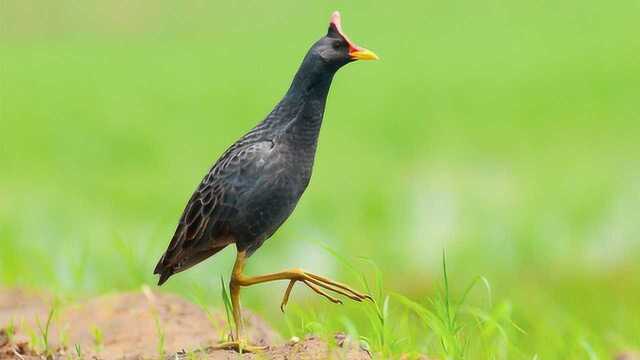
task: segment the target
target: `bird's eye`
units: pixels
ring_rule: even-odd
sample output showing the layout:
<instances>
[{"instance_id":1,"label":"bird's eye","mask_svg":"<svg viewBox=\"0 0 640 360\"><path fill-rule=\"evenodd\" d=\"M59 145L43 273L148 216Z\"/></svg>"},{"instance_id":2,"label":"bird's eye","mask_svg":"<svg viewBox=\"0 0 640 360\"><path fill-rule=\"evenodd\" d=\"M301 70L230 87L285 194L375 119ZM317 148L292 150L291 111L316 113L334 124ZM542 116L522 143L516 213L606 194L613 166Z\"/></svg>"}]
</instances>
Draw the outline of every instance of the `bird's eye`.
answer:
<instances>
[{"instance_id":1,"label":"bird's eye","mask_svg":"<svg viewBox=\"0 0 640 360\"><path fill-rule=\"evenodd\" d=\"M337 50L341 48L342 46L342 42L338 41L334 41L336 42L333 42L332 47L333 45L333 49Z\"/></svg>"}]
</instances>

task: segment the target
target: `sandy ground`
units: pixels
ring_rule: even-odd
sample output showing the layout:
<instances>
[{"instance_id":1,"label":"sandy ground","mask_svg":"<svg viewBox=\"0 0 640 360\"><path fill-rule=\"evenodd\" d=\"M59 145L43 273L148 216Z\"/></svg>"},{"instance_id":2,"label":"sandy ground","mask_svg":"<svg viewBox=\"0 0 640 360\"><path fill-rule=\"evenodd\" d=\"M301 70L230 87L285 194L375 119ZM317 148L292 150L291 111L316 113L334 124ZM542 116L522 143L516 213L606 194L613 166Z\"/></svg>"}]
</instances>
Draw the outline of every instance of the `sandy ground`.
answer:
<instances>
[{"instance_id":1,"label":"sandy ground","mask_svg":"<svg viewBox=\"0 0 640 360\"><path fill-rule=\"evenodd\" d=\"M286 342L261 319L250 313L245 313L246 331L252 344L269 345L269 350L256 354L243 354L222 350L212 351L207 348L228 336L225 314L219 310L208 314L201 308L175 295L147 291L100 296L77 304L58 306L50 329L48 339L53 358L78 358L78 349L84 359L156 359L160 358L185 359L240 359L371 359L370 354L356 346L351 346L340 337L329 343L312 336L296 342ZM44 350L40 327L44 328L52 302L51 298L45 294L19 289L0 289L0 359L28 359L41 358Z\"/></svg>"}]
</instances>

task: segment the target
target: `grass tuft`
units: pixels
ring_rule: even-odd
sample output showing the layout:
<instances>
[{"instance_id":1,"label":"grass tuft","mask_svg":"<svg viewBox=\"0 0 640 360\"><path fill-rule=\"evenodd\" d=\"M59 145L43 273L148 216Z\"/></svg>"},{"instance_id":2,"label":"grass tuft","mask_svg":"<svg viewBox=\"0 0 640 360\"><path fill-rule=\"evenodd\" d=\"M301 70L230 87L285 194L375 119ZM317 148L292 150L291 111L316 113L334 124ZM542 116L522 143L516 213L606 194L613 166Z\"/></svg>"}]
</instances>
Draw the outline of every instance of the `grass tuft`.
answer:
<instances>
[{"instance_id":1,"label":"grass tuft","mask_svg":"<svg viewBox=\"0 0 640 360\"><path fill-rule=\"evenodd\" d=\"M42 352L47 358L53 355L53 352L50 346L50 331L54 316L56 312L58 306L58 302L54 301L49 310L47 317L46 324L42 325L39 318L36 318L36 322L39 332L40 336L40 340L42 347Z\"/></svg>"},{"instance_id":2,"label":"grass tuft","mask_svg":"<svg viewBox=\"0 0 640 360\"><path fill-rule=\"evenodd\" d=\"M95 326L93 326L91 330L91 332L94 348L96 353L99 354L102 352L104 345L104 336L102 331L99 327Z\"/></svg>"},{"instance_id":3,"label":"grass tuft","mask_svg":"<svg viewBox=\"0 0 640 360\"><path fill-rule=\"evenodd\" d=\"M475 278L466 288L458 301L454 301L447 267L446 256L443 251L442 262L442 284L440 292L423 303L412 300L401 294L394 294L401 304L414 313L421 321L424 328L429 330L435 335L435 339L431 344L427 344L430 351L440 357L447 359L463 359L473 354L481 354L487 358L508 358L509 352L513 351L517 352L510 344L509 336L511 328L523 332L511 319L511 305L506 302L493 307L492 303L490 282L484 277L480 276ZM482 283L487 291L488 306L484 308L467 305L466 301L470 292L478 283Z\"/></svg>"},{"instance_id":4,"label":"grass tuft","mask_svg":"<svg viewBox=\"0 0 640 360\"><path fill-rule=\"evenodd\" d=\"M74 349L75 347L75 353L77 357L77 359L84 359L84 358L81 347L79 344L75 344Z\"/></svg>"},{"instance_id":5,"label":"grass tuft","mask_svg":"<svg viewBox=\"0 0 640 360\"><path fill-rule=\"evenodd\" d=\"M229 331L232 335L234 332L234 324L232 320L232 313L233 309L227 286L222 275L220 276L221 286L221 297L224 305L227 322L229 329Z\"/></svg>"}]
</instances>

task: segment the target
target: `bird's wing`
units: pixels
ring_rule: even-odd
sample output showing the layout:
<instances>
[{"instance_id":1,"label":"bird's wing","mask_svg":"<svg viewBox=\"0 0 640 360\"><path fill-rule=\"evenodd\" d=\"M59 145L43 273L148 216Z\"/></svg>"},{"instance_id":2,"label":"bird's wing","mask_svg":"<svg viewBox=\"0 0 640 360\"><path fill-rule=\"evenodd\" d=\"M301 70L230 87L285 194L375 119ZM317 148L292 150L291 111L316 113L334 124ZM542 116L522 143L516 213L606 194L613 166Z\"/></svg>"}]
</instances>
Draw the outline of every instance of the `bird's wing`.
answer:
<instances>
[{"instance_id":1,"label":"bird's wing","mask_svg":"<svg viewBox=\"0 0 640 360\"><path fill-rule=\"evenodd\" d=\"M242 181L242 173L246 171L247 167L252 167L256 162L273 148L273 141L260 141L251 143L237 143L230 147L213 166L193 194L185 207L170 244L155 268L154 274L160 274L160 284L173 274L183 271L211 256L234 241L228 232L229 222L238 212L235 202L241 189L238 183Z\"/></svg>"}]
</instances>

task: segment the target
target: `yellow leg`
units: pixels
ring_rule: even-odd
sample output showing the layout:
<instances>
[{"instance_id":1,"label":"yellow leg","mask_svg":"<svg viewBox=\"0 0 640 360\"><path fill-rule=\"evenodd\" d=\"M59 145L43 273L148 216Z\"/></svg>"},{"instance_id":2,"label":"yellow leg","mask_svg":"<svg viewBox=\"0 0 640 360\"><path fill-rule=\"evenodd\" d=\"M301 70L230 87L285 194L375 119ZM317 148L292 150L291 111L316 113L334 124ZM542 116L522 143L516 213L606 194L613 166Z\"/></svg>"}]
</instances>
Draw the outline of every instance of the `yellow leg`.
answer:
<instances>
[{"instance_id":1,"label":"yellow leg","mask_svg":"<svg viewBox=\"0 0 640 360\"><path fill-rule=\"evenodd\" d=\"M240 291L241 285L235 280L243 271L246 259L244 252L239 252L234 265L231 278L229 285L230 294L232 306L232 312L234 323L234 330L232 336L232 341L221 343L211 347L208 349L215 350L221 349L234 350L240 352L256 352L266 350L267 346L252 346L248 344L246 339L244 339L243 325L240 302Z\"/></svg>"},{"instance_id":2,"label":"yellow leg","mask_svg":"<svg viewBox=\"0 0 640 360\"><path fill-rule=\"evenodd\" d=\"M237 275L237 274L241 273L244 267L244 262L238 262L239 256L238 256L234 265L229 285L232 307L235 329L234 340L239 341L241 334L243 334L242 327L243 329L243 324L241 311L240 304L240 287L234 279Z\"/></svg>"},{"instance_id":3,"label":"yellow leg","mask_svg":"<svg viewBox=\"0 0 640 360\"><path fill-rule=\"evenodd\" d=\"M248 277L243 274L243 271L246 260L246 256L245 252L238 252L231 280L231 288L236 287L245 287L267 282L282 280L289 280L290 282L285 292L281 305L283 310L287 303L295 282L299 281L305 284L315 292L323 296L334 303L342 303L342 301L326 293L321 288L343 295L355 301L361 302L366 299L374 301L369 295L358 292L343 284L318 275L313 274L299 269L294 269L258 276Z\"/></svg>"},{"instance_id":4,"label":"yellow leg","mask_svg":"<svg viewBox=\"0 0 640 360\"><path fill-rule=\"evenodd\" d=\"M282 280L290 280L289 284L285 292L281 305L281 309L283 312L292 291L294 284L299 281L306 285L318 294L326 298L333 303L342 303L342 301L326 293L322 288L345 296L355 301L361 302L366 299L373 301L371 296L356 291L345 285L327 278L304 271L300 269L293 269L259 276L249 277L245 276L243 272L246 261L246 253L244 251L236 253L237 255L229 285L232 305L235 328L233 336L233 341L216 345L211 349L233 349L240 352L244 351L253 352L266 349L266 347L249 346L244 338L242 317L240 305L240 288L267 282Z\"/></svg>"},{"instance_id":5,"label":"yellow leg","mask_svg":"<svg viewBox=\"0 0 640 360\"><path fill-rule=\"evenodd\" d=\"M240 285L235 279L242 274L244 267L246 257L244 252L238 252L235 264L233 264L233 270L231 273L231 279L229 282L229 290L231 297L231 303L233 315L234 330L231 341L224 342L211 347L208 349L215 350L221 349L230 350L234 350L241 353L244 352L256 352L266 350L268 346L252 346L248 344L246 339L243 338L244 336L242 317L242 312L240 308Z\"/></svg>"}]
</instances>

